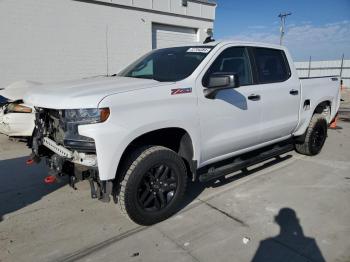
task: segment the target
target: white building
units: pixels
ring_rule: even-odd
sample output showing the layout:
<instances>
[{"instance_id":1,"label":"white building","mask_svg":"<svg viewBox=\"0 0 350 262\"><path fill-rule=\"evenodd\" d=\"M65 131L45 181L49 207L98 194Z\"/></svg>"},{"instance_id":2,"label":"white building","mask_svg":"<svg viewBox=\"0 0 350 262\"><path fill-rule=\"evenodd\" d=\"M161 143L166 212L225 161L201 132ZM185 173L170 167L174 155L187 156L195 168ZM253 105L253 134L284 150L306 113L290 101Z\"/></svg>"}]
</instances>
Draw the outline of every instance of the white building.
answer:
<instances>
[{"instance_id":1,"label":"white building","mask_svg":"<svg viewBox=\"0 0 350 262\"><path fill-rule=\"evenodd\" d=\"M154 48L164 47L192 42L202 42L207 36L207 30L213 28L216 4L213 0L69 0L0 0L0 88L15 81L22 80L31 80L43 82L49 82L73 79L97 75L112 74L117 72L136 58Z\"/></svg>"}]
</instances>

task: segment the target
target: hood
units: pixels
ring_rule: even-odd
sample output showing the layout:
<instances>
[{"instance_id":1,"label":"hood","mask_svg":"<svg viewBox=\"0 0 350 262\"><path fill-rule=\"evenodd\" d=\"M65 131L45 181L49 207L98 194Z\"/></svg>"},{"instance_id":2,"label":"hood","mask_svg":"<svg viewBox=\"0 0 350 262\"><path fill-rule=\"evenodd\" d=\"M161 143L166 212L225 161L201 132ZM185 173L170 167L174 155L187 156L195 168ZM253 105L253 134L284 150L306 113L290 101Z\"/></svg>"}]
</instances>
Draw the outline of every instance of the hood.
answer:
<instances>
[{"instance_id":1,"label":"hood","mask_svg":"<svg viewBox=\"0 0 350 262\"><path fill-rule=\"evenodd\" d=\"M13 83L9 85L4 88L0 88L0 97L3 97L11 101L22 100L23 100L24 96L29 92L32 92L37 86L41 85L41 83L32 81L22 80L24 81L18 81Z\"/></svg>"},{"instance_id":2,"label":"hood","mask_svg":"<svg viewBox=\"0 0 350 262\"><path fill-rule=\"evenodd\" d=\"M24 98L25 103L38 107L57 109L68 109L91 108L97 108L100 101L107 96L118 93L125 92L152 87L164 84L154 80L123 77L101 77L99 78L92 78L73 81L69 81L47 85L42 85L31 92L26 94Z\"/></svg>"}]
</instances>

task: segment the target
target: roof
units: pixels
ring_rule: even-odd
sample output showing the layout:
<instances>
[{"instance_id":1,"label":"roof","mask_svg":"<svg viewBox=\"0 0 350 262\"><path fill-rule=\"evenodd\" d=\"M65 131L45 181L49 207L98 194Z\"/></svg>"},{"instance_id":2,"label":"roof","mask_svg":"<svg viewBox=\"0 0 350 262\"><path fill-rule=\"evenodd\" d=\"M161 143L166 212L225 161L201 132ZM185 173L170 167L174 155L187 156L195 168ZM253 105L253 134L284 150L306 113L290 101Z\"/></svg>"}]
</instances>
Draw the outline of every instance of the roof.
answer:
<instances>
[{"instance_id":1,"label":"roof","mask_svg":"<svg viewBox=\"0 0 350 262\"><path fill-rule=\"evenodd\" d=\"M275 44L265 43L260 42L242 41L229 41L225 40L227 41L218 41L210 42L205 44L201 44L199 45L208 46L223 46L231 44L236 45L248 46L259 47L271 48L275 49L286 50L285 46L283 46Z\"/></svg>"},{"instance_id":2,"label":"roof","mask_svg":"<svg viewBox=\"0 0 350 262\"><path fill-rule=\"evenodd\" d=\"M223 40L225 41L218 40L220 41L215 41L203 44L204 43L189 43L177 46L180 47L185 47L189 46L189 47L193 46L198 47L218 47L220 48L227 45L240 46L256 47L269 48L281 50L286 50L288 49L284 46L279 45L275 44L265 43L260 42L242 41L237 41Z\"/></svg>"},{"instance_id":3,"label":"roof","mask_svg":"<svg viewBox=\"0 0 350 262\"><path fill-rule=\"evenodd\" d=\"M217 4L216 0L186 0L188 1L202 3L212 5L217 5Z\"/></svg>"}]
</instances>

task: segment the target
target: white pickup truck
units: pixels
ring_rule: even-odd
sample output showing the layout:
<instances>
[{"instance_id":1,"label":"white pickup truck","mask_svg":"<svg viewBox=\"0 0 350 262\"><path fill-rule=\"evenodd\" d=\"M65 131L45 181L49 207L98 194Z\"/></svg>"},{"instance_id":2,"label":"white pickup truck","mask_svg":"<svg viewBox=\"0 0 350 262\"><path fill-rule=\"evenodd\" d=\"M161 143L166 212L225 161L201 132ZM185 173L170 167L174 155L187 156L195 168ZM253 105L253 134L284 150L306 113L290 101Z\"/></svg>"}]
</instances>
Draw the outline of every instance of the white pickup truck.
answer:
<instances>
[{"instance_id":1,"label":"white pickup truck","mask_svg":"<svg viewBox=\"0 0 350 262\"><path fill-rule=\"evenodd\" d=\"M202 45L186 46L155 50L145 55L116 75L50 85L42 85L34 89L23 101L36 107L35 127L32 144L32 161L38 161L44 156L50 168L51 178L68 174L72 187L76 181L89 180L92 197L108 202L111 197L120 204L121 210L138 224L149 225L164 220L176 212L183 199L188 179L208 181L295 149L301 154L314 155L319 153L326 139L328 125L336 115L340 101L340 84L337 76L311 79L299 79L290 55L286 48L274 45L242 42L213 42Z\"/></svg>"}]
</instances>

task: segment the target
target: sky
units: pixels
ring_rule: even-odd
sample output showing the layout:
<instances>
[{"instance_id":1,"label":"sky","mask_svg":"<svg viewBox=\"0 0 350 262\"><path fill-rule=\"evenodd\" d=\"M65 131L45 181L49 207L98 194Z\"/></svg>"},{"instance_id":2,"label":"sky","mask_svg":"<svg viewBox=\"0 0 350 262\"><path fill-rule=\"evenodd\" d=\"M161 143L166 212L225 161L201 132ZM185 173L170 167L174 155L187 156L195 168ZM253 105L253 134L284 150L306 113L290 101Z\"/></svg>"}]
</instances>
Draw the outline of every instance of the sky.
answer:
<instances>
[{"instance_id":1,"label":"sky","mask_svg":"<svg viewBox=\"0 0 350 262\"><path fill-rule=\"evenodd\" d=\"M350 59L350 0L243 0L217 0L218 6L216 10L216 18L214 28L214 38L217 40L240 40L266 42L278 44L280 35L280 19L277 15L282 12L290 12L293 14L287 17L286 24L286 33L284 39L284 43L289 49L295 61L308 61L310 56L314 60L339 60L344 53L346 59Z\"/></svg>"}]
</instances>

